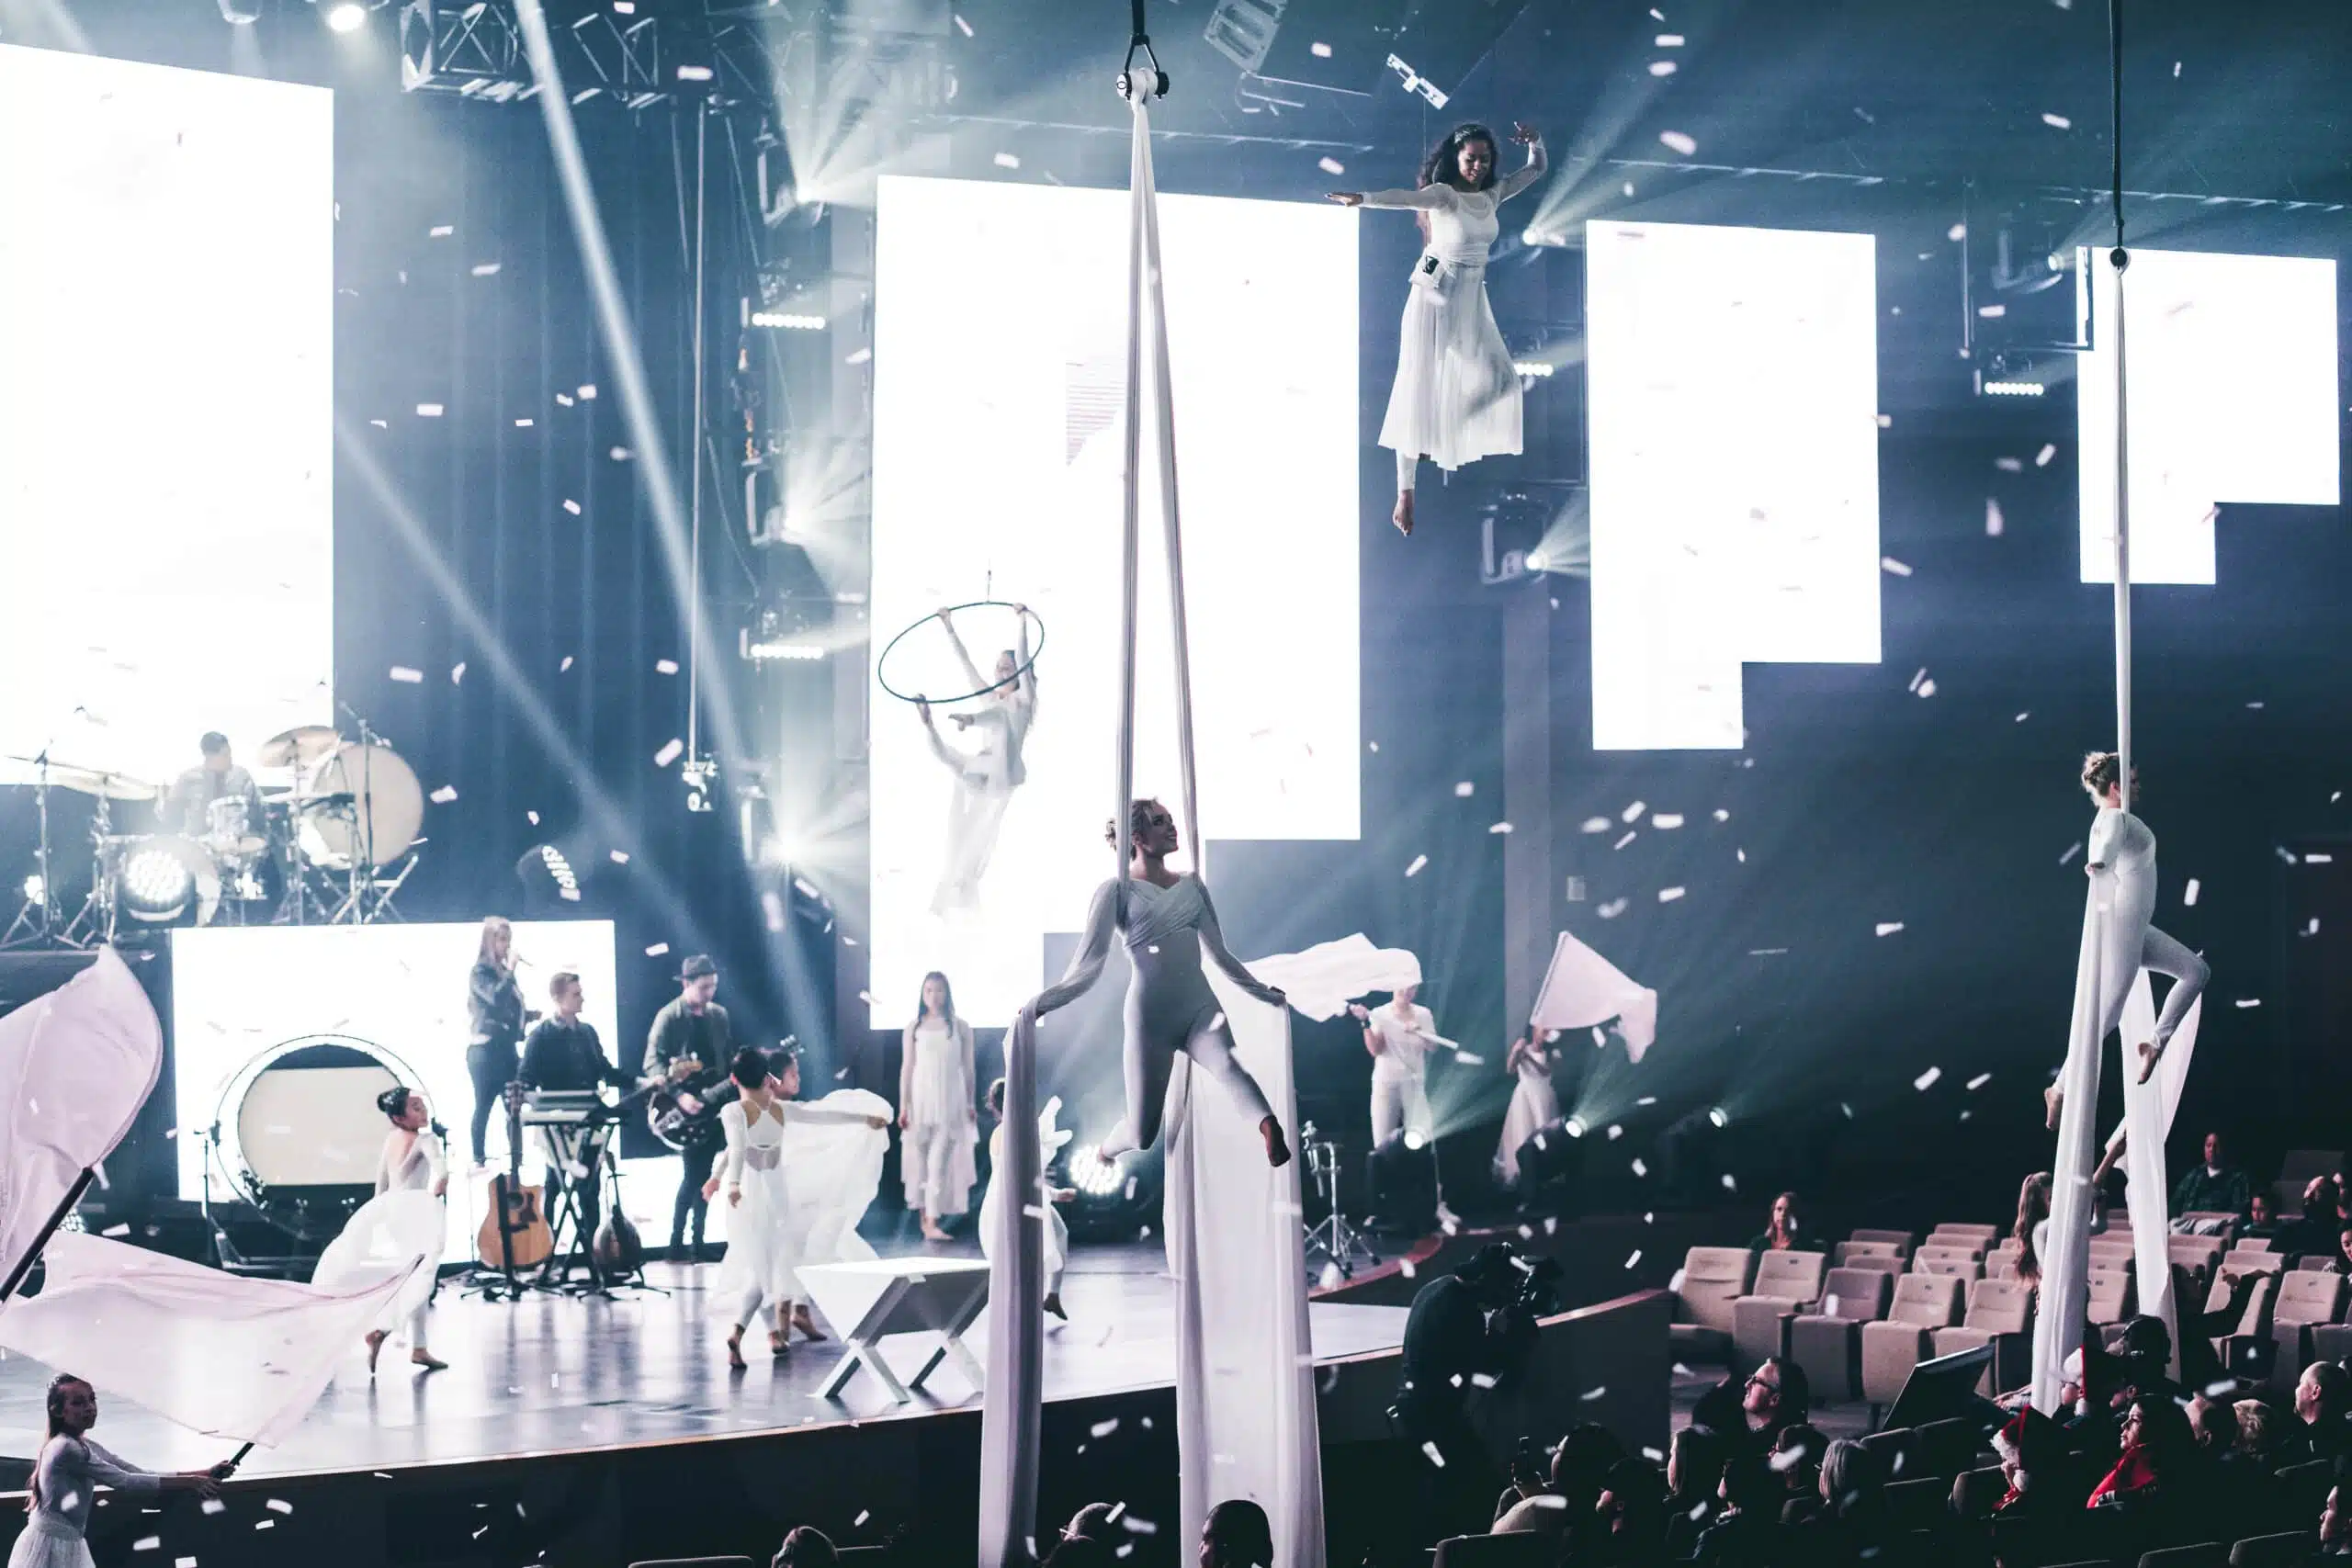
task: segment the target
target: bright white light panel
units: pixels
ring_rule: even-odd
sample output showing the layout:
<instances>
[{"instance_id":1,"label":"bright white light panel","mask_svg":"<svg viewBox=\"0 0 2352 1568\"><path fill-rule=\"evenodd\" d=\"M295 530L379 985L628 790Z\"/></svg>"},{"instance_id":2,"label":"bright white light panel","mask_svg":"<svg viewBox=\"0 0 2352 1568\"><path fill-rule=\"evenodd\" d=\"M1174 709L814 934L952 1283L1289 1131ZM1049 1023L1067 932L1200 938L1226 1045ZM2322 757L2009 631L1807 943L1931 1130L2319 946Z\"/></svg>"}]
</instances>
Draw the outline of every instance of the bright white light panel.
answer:
<instances>
[{"instance_id":1,"label":"bright white light panel","mask_svg":"<svg viewBox=\"0 0 2352 1568\"><path fill-rule=\"evenodd\" d=\"M2216 580L2214 518L2221 502L2337 505L2339 473L2336 265L2333 260L2132 249L2124 286L2130 421L2131 577L2137 583L2212 584ZM2078 366L2080 575L2083 583L2113 583L2116 424L2116 276L2103 251L2097 255L2094 346Z\"/></svg>"},{"instance_id":2,"label":"bright white light panel","mask_svg":"<svg viewBox=\"0 0 2352 1568\"><path fill-rule=\"evenodd\" d=\"M1871 235L1594 220L1587 226L1593 722L1595 750L1736 749L1743 744L1742 667L1745 662L1875 662L1880 659L1874 248Z\"/></svg>"},{"instance_id":3,"label":"bright white light panel","mask_svg":"<svg viewBox=\"0 0 2352 1568\"><path fill-rule=\"evenodd\" d=\"M905 1022L927 969L949 973L960 1010L980 1024L1002 1023L1039 983L1042 933L1080 928L1091 890L1112 869L1102 829L1114 808L1128 198L1125 192L891 176L879 182L875 346L873 587L876 644L938 606L990 597L1033 605L1047 627L1025 783L1012 798L977 910L934 915L953 785L909 706L876 689L872 725L872 1015L877 1027ZM1357 215L1318 205L1163 195L1161 200L1204 832L1226 840L1353 839L1359 831ZM1170 664L1153 461L1148 455L1136 780L1139 793L1178 800ZM984 668L997 649L972 648Z\"/></svg>"},{"instance_id":4,"label":"bright white light panel","mask_svg":"<svg viewBox=\"0 0 2352 1568\"><path fill-rule=\"evenodd\" d=\"M220 728L249 757L255 742L293 725L330 718L333 646L332 493L333 96L325 90L55 51L0 46L0 580L10 591L0 629L0 754L37 752L163 779L194 761L198 735Z\"/></svg>"}]
</instances>

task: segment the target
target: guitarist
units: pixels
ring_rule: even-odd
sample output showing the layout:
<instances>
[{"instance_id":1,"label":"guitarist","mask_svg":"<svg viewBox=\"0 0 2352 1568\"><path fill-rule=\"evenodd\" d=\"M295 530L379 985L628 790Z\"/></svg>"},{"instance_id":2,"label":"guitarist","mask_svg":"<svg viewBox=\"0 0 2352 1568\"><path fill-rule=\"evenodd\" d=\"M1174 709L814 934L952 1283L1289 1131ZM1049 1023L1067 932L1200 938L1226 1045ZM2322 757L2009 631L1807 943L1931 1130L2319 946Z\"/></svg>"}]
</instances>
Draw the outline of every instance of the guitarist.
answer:
<instances>
[{"instance_id":1,"label":"guitarist","mask_svg":"<svg viewBox=\"0 0 2352 1568\"><path fill-rule=\"evenodd\" d=\"M698 953L684 960L678 977L682 992L656 1013L650 1032L645 1064L649 1075L659 1074L678 1088L678 1107L716 1132L716 1111L737 1093L728 1073L734 1049L728 1012L714 1001L719 977L713 959ZM673 1255L684 1255L699 1262L705 1236L707 1203L703 1192L722 1143L719 1137L707 1135L685 1139L681 1183L675 1197L670 1246ZM691 1229L693 1254L683 1254Z\"/></svg>"},{"instance_id":2,"label":"guitarist","mask_svg":"<svg viewBox=\"0 0 2352 1568\"><path fill-rule=\"evenodd\" d=\"M533 1090L592 1092L607 1084L626 1093L638 1086L606 1057L594 1026L581 1017L585 997L578 975L561 971L551 977L548 990L554 1011L535 1027L526 1042L520 1070L521 1082ZM601 1218L600 1164L607 1126L586 1144L582 1158L590 1169L584 1178L564 1168L559 1141L550 1135L547 1154L553 1181L572 1195L578 1205L582 1233L579 1239L583 1247L594 1235Z\"/></svg>"}]
</instances>

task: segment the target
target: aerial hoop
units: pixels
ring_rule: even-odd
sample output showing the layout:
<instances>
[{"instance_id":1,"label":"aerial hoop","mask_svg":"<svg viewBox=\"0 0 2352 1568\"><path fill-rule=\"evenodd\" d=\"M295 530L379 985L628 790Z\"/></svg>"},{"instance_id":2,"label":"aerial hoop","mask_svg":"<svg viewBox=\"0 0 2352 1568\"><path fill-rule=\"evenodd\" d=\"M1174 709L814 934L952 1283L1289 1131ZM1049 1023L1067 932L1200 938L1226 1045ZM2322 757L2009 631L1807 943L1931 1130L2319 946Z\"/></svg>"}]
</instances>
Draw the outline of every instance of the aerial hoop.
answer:
<instances>
[{"instance_id":1,"label":"aerial hoop","mask_svg":"<svg viewBox=\"0 0 2352 1568\"><path fill-rule=\"evenodd\" d=\"M1043 620L1030 606L989 599L952 605L922 616L892 637L876 661L876 681L887 694L902 701L944 706L982 697L1016 682L1030 672L1045 645L1046 637ZM1028 643L1029 656L1008 678L951 695L905 692L893 685L888 674L891 652L927 624L961 612L982 609L1001 609L1012 612L1023 623L1035 628Z\"/></svg>"}]
</instances>

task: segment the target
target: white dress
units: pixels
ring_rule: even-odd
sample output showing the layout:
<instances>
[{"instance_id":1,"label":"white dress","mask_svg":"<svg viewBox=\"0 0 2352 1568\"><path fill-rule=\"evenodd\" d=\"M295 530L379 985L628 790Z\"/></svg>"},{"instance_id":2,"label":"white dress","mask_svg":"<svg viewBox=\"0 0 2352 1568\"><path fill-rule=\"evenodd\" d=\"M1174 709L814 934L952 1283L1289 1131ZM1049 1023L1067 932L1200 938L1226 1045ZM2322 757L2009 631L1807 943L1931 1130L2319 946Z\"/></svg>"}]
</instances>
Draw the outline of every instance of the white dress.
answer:
<instances>
[{"instance_id":1,"label":"white dress","mask_svg":"<svg viewBox=\"0 0 2352 1568\"><path fill-rule=\"evenodd\" d=\"M976 1156L977 1135L974 1039L969 1023L958 1017L952 1023L926 1019L904 1030L903 1110L907 1117L901 1161L907 1207L933 1216L962 1214L967 1211L969 1191L977 1180Z\"/></svg>"},{"instance_id":2,"label":"white dress","mask_svg":"<svg viewBox=\"0 0 2352 1568\"><path fill-rule=\"evenodd\" d=\"M425 1348L427 1315L445 1242L446 1211L431 1190L447 1176L446 1154L440 1139L429 1130L419 1130L404 1149L402 1134L396 1129L385 1139L375 1180L377 1197L355 1212L334 1241L322 1252L311 1276L313 1286L342 1292L380 1276L386 1267L420 1254L424 1259L373 1326L389 1333L404 1326L412 1349Z\"/></svg>"},{"instance_id":3,"label":"white dress","mask_svg":"<svg viewBox=\"0 0 2352 1568\"><path fill-rule=\"evenodd\" d=\"M1060 1289L1069 1249L1068 1228L1057 1205L1048 1201L1040 1204L1045 1213L1043 1246L1044 1264L1044 1295L1056 1295ZM991 1179L981 1203L979 1236L984 1258L994 1259L993 1237L999 1225L1002 1188L995 1174L1004 1167L1004 1134L1001 1123L990 1134ZM1047 1168L1057 1146L1070 1135L1052 1131L1059 1103L1057 1098L1040 1114L1041 1173Z\"/></svg>"},{"instance_id":4,"label":"white dress","mask_svg":"<svg viewBox=\"0 0 2352 1568\"><path fill-rule=\"evenodd\" d=\"M60 1436L48 1438L37 1459L36 1478L40 1500L10 1551L6 1568L93 1568L94 1561L85 1540L94 1501L94 1489L101 1485L130 1495L158 1493L164 1478L124 1462L91 1438Z\"/></svg>"},{"instance_id":5,"label":"white dress","mask_svg":"<svg viewBox=\"0 0 2352 1568\"><path fill-rule=\"evenodd\" d=\"M1521 1056L1495 1161L1505 1185L1515 1185L1519 1175L1518 1151L1537 1130L1560 1117L1557 1098L1552 1077L1552 1057L1541 1044L1532 1044Z\"/></svg>"},{"instance_id":6,"label":"white dress","mask_svg":"<svg viewBox=\"0 0 2352 1568\"><path fill-rule=\"evenodd\" d=\"M1521 384L1488 304L1484 278L1489 251L1499 231L1498 205L1536 183L1547 167L1541 141L1530 145L1528 165L1484 191L1464 191L1443 182L1417 189L1365 192L1364 207L1416 209L1426 215L1430 235L1416 270L1435 266L1442 287L1410 286L1403 315L1397 370L1378 442L1407 458L1425 454L1445 470L1487 457L1522 451Z\"/></svg>"},{"instance_id":7,"label":"white dress","mask_svg":"<svg viewBox=\"0 0 2352 1568\"><path fill-rule=\"evenodd\" d=\"M935 727L926 727L926 740L938 760L955 773L940 877L931 907L936 915L978 908L980 885L991 863L1002 820L1014 791L1025 781L1024 741L1035 718L1037 696L1025 615L1016 657L1023 671L1011 685L989 693L966 718L980 744L969 753L947 745ZM950 641L975 687L988 684L951 627Z\"/></svg>"},{"instance_id":8,"label":"white dress","mask_svg":"<svg viewBox=\"0 0 2352 1568\"><path fill-rule=\"evenodd\" d=\"M781 1330L790 1305L803 1297L796 1270L804 1258L815 1215L796 1200L788 1181L785 1145L787 1122L834 1125L868 1121L867 1111L778 1100L753 1114L741 1099L729 1102L719 1112L727 1147L720 1176L722 1190L741 1195L726 1212L727 1249L712 1294L714 1308L729 1314L737 1326L747 1325L763 1305L773 1328Z\"/></svg>"}]
</instances>

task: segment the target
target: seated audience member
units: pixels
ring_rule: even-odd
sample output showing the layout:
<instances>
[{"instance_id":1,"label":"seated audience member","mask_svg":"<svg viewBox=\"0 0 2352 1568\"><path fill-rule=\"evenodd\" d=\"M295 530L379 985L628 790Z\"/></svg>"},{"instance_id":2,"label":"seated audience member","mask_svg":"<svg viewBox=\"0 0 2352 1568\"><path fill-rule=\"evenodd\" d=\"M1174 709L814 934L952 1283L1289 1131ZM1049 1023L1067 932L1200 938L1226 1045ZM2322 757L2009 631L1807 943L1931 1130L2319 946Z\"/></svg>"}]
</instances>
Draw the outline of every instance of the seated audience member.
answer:
<instances>
[{"instance_id":1,"label":"seated audience member","mask_svg":"<svg viewBox=\"0 0 2352 1568\"><path fill-rule=\"evenodd\" d=\"M1199 1568L1271 1568L1274 1559L1269 1517L1258 1503L1245 1499L1233 1499L1216 1505L1205 1518L1198 1559Z\"/></svg>"},{"instance_id":2,"label":"seated audience member","mask_svg":"<svg viewBox=\"0 0 2352 1568\"><path fill-rule=\"evenodd\" d=\"M2244 1241L2268 1241L2276 1243L2289 1228L2276 1213L2276 1203L2271 1192L2266 1189L2251 1191L2249 1198L2249 1216L2247 1224L2240 1228L2239 1238Z\"/></svg>"},{"instance_id":3,"label":"seated audience member","mask_svg":"<svg viewBox=\"0 0 2352 1568\"><path fill-rule=\"evenodd\" d=\"M2143 1392L2132 1401L2121 1428L2122 1453L2112 1469L2091 1492L2086 1506L2139 1508L2156 1504L2185 1506L2194 1504L2198 1478L2194 1472L2199 1458L2186 1414L2170 1396Z\"/></svg>"},{"instance_id":4,"label":"seated audience member","mask_svg":"<svg viewBox=\"0 0 2352 1568\"><path fill-rule=\"evenodd\" d=\"M1879 1562L1890 1534L1884 1506L1885 1468L1880 1459L1856 1441L1839 1439L1828 1444L1818 1472L1816 1506L1810 1517L1792 1535L1790 1559L1803 1563L1832 1565Z\"/></svg>"},{"instance_id":5,"label":"seated audience member","mask_svg":"<svg viewBox=\"0 0 2352 1568\"><path fill-rule=\"evenodd\" d=\"M2335 1461L2352 1453L2352 1427L2347 1427L2347 1406L2352 1404L2352 1379L2337 1362L2318 1361L2306 1368L2295 1389L2294 1409L2303 1427L2301 1435L2313 1458Z\"/></svg>"},{"instance_id":6,"label":"seated audience member","mask_svg":"<svg viewBox=\"0 0 2352 1568\"><path fill-rule=\"evenodd\" d=\"M2243 1218L2248 1211L2251 1186L2245 1172L2227 1163L2222 1134L2209 1132L2205 1138L2203 1162L2185 1172L2175 1185L2170 1212L2177 1217L2195 1213L2224 1213ZM2172 1228L2183 1232L2192 1229L2192 1222L2176 1217ZM2219 1234L2217 1222L2193 1222L2193 1225Z\"/></svg>"},{"instance_id":7,"label":"seated audience member","mask_svg":"<svg viewBox=\"0 0 2352 1568\"><path fill-rule=\"evenodd\" d=\"M2239 1405L2201 1393L2189 1402L2187 1411L2193 1437L2199 1448L2214 1459L2238 1452L2243 1445L2245 1433L2238 1416Z\"/></svg>"},{"instance_id":8,"label":"seated audience member","mask_svg":"<svg viewBox=\"0 0 2352 1568\"><path fill-rule=\"evenodd\" d=\"M2336 1239L2335 1255L2331 1260L2331 1269L2339 1274L2352 1275L2352 1223L2344 1223L2339 1228Z\"/></svg>"},{"instance_id":9,"label":"seated audience member","mask_svg":"<svg viewBox=\"0 0 2352 1568\"><path fill-rule=\"evenodd\" d=\"M2144 1314L2126 1324L2118 1358L2119 1387L2135 1393L2176 1399L2185 1397L2185 1391L2168 1376L2173 1348L2171 1332L2161 1317ZM2174 1270L2176 1303L2189 1299L2182 1288L2182 1271ZM2207 1357L2211 1359L2211 1346L2206 1346Z\"/></svg>"},{"instance_id":10,"label":"seated audience member","mask_svg":"<svg viewBox=\"0 0 2352 1568\"><path fill-rule=\"evenodd\" d=\"M1777 1436L1769 1464L1780 1475L1790 1500L1782 1514L1784 1522L1800 1522L1816 1513L1820 1496L1820 1468L1828 1444L1821 1433L1808 1423L1795 1423L1783 1427Z\"/></svg>"},{"instance_id":11,"label":"seated audience member","mask_svg":"<svg viewBox=\"0 0 2352 1568\"><path fill-rule=\"evenodd\" d=\"M1610 1466L1596 1502L1592 1554L1608 1563L1631 1566L1664 1562L1667 1520L1665 1490L1657 1468L1645 1461L1625 1458Z\"/></svg>"},{"instance_id":12,"label":"seated audience member","mask_svg":"<svg viewBox=\"0 0 2352 1568\"><path fill-rule=\"evenodd\" d=\"M1513 1506L1495 1525L1493 1533L1544 1533L1566 1535L1574 1548L1598 1530L1594 1514L1608 1473L1623 1458L1622 1447L1609 1430L1593 1423L1581 1423L1566 1435L1552 1454L1549 1488Z\"/></svg>"},{"instance_id":13,"label":"seated audience member","mask_svg":"<svg viewBox=\"0 0 2352 1568\"><path fill-rule=\"evenodd\" d=\"M2335 1258L2343 1224L2337 1185L2332 1177L2319 1176L2307 1182L2302 1195L2301 1214L2274 1243L2275 1249L2290 1257L2316 1256Z\"/></svg>"},{"instance_id":14,"label":"seated audience member","mask_svg":"<svg viewBox=\"0 0 2352 1568\"><path fill-rule=\"evenodd\" d=\"M2030 1407L2018 1412L1991 1439L2008 1489L1995 1507L1996 1517L2026 1517L2080 1508L2083 1495L2078 1468L2068 1452L2065 1434L2054 1422Z\"/></svg>"},{"instance_id":15,"label":"seated audience member","mask_svg":"<svg viewBox=\"0 0 2352 1568\"><path fill-rule=\"evenodd\" d=\"M1700 1536L1721 1514L1719 1493L1727 1450L1722 1436L1711 1428L1694 1424L1674 1432L1669 1447L1666 1478L1668 1490L1666 1552L1670 1560L1687 1559L1693 1555Z\"/></svg>"},{"instance_id":16,"label":"seated audience member","mask_svg":"<svg viewBox=\"0 0 2352 1568\"><path fill-rule=\"evenodd\" d=\"M2246 1398L2237 1401L2233 1409L2236 1418L2237 1451L2245 1461L2267 1472L2289 1461L2284 1456L2289 1452L2281 1428L2282 1416L2272 1404L2259 1398Z\"/></svg>"},{"instance_id":17,"label":"seated audience member","mask_svg":"<svg viewBox=\"0 0 2352 1568\"><path fill-rule=\"evenodd\" d=\"M1784 1535L1779 1517L1786 1495L1766 1461L1751 1454L1733 1458L1725 1468L1721 1492L1725 1511L1701 1536L1694 1557L1698 1562L1740 1568L1744 1565L1771 1565L1779 1561Z\"/></svg>"},{"instance_id":18,"label":"seated audience member","mask_svg":"<svg viewBox=\"0 0 2352 1568\"><path fill-rule=\"evenodd\" d=\"M834 1568L838 1562L837 1548L825 1534L812 1527L803 1526L791 1530L784 1539L771 1563L771 1568Z\"/></svg>"},{"instance_id":19,"label":"seated audience member","mask_svg":"<svg viewBox=\"0 0 2352 1568\"><path fill-rule=\"evenodd\" d=\"M2318 1523L2319 1554L2324 1556L2352 1556L2352 1498L2345 1498L2343 1483L2339 1481L2328 1493Z\"/></svg>"},{"instance_id":20,"label":"seated audience member","mask_svg":"<svg viewBox=\"0 0 2352 1568\"><path fill-rule=\"evenodd\" d=\"M1770 1456L1781 1427L1806 1420L1809 1415L1809 1383L1801 1366L1776 1356L1769 1359L1746 1379L1736 1382L1729 1377L1702 1396L1693 1412L1693 1422L1711 1427L1723 1436L1732 1455L1744 1454L1760 1459Z\"/></svg>"},{"instance_id":21,"label":"seated audience member","mask_svg":"<svg viewBox=\"0 0 2352 1568\"><path fill-rule=\"evenodd\" d=\"M2180 1351L2181 1382L2186 1388L2202 1390L2233 1381L2232 1376L2213 1345L2216 1340L2225 1341L2238 1332L2246 1306L2264 1276L2255 1270L2221 1270L2218 1279L2228 1293L2223 1305L2211 1312L2199 1312L2191 1305L2208 1299L2197 1275L2177 1264L2173 1269L2175 1300L2181 1326ZM2267 1314L2258 1325L2258 1332L2267 1332ZM2168 1359L2171 1341L2167 1334L2165 1351Z\"/></svg>"},{"instance_id":22,"label":"seated audience member","mask_svg":"<svg viewBox=\"0 0 2352 1568\"><path fill-rule=\"evenodd\" d=\"M1748 1243L1749 1249L1755 1251L1788 1250L1799 1247L1800 1218L1797 1195L1792 1191L1783 1191L1775 1197L1765 1230Z\"/></svg>"}]
</instances>

